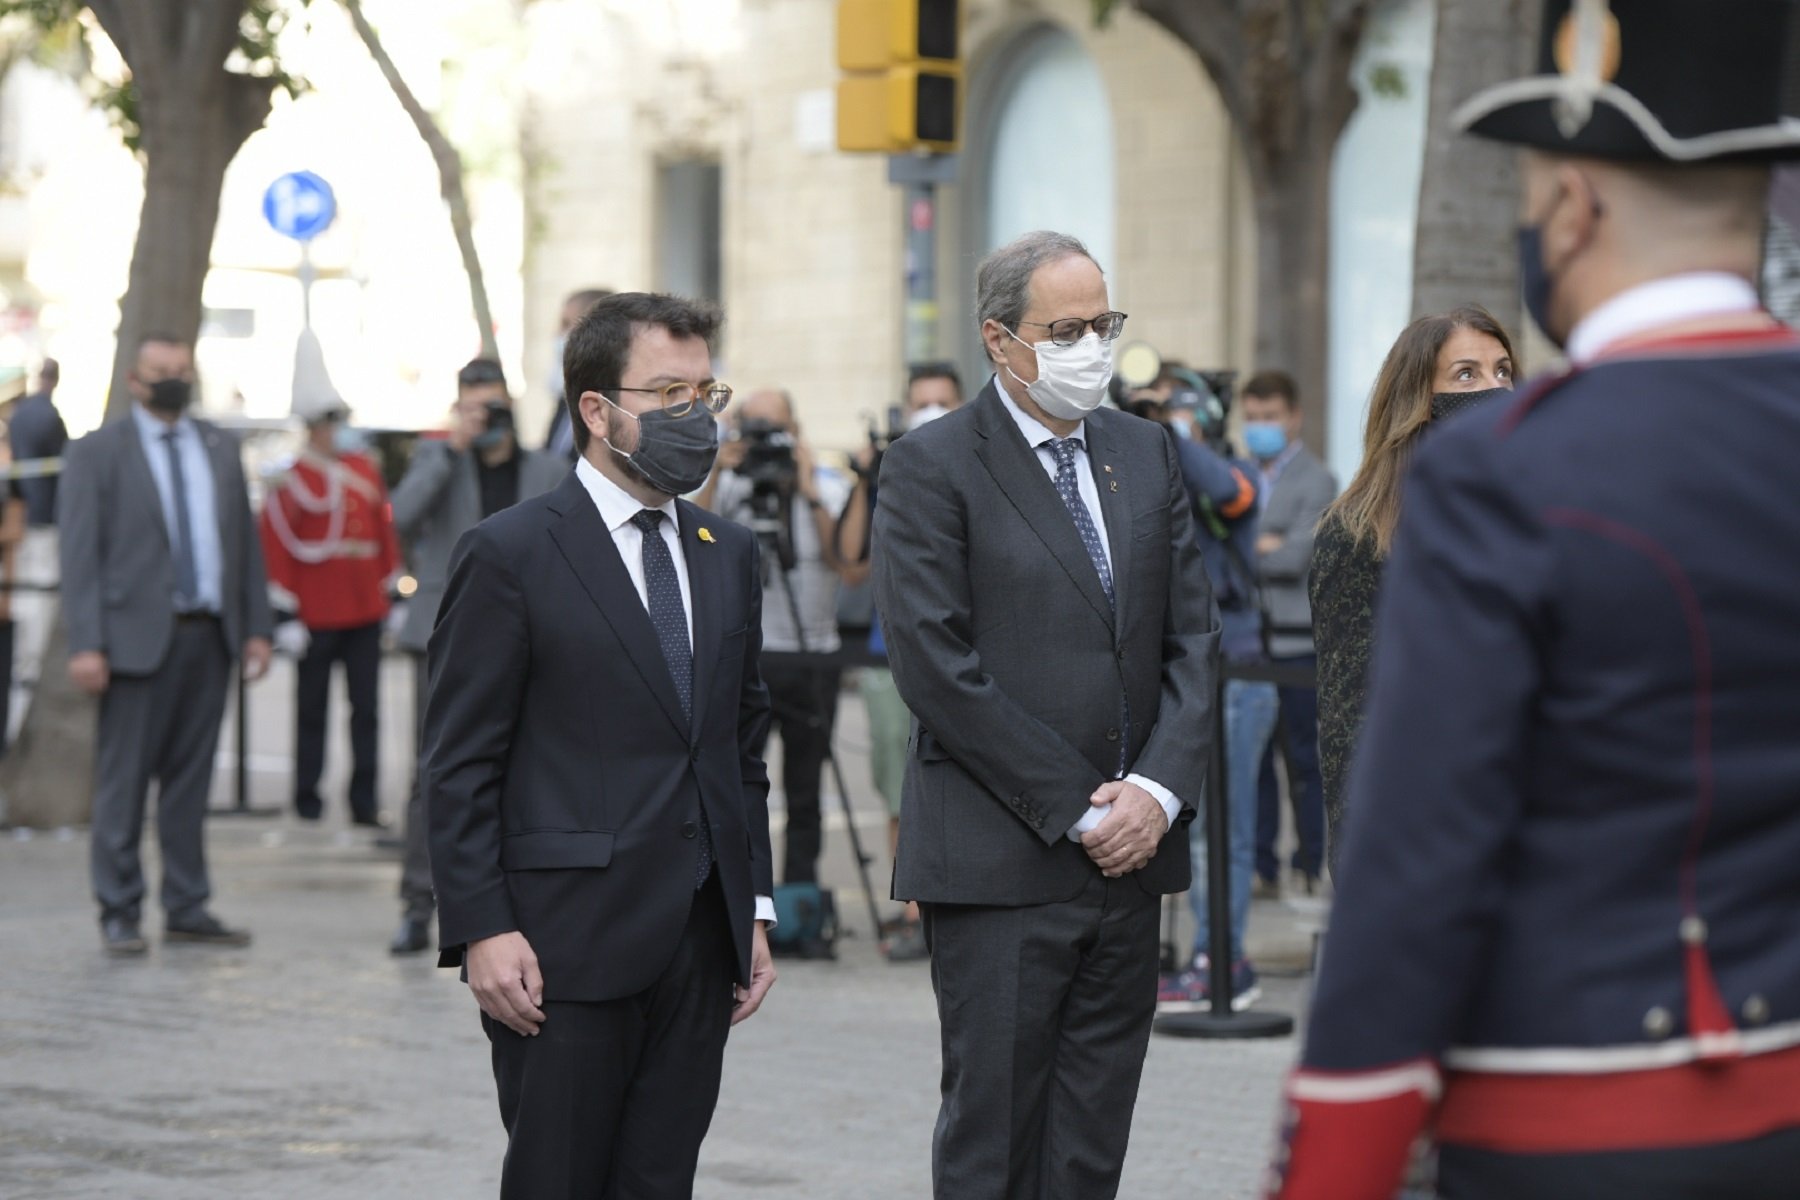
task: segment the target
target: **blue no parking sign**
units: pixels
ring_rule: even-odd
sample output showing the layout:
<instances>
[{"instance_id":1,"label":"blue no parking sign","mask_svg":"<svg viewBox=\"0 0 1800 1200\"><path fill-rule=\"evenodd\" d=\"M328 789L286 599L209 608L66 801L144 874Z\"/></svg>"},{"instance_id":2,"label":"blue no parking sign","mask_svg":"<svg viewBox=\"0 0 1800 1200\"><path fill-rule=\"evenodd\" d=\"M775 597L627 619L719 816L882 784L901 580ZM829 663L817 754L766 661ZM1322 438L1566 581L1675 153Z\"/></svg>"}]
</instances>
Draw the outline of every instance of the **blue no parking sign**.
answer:
<instances>
[{"instance_id":1,"label":"blue no parking sign","mask_svg":"<svg viewBox=\"0 0 1800 1200\"><path fill-rule=\"evenodd\" d=\"M330 226L336 214L335 196L326 181L310 171L298 171L281 176L264 192L263 207L265 218L276 232L303 243L313 239Z\"/></svg>"}]
</instances>

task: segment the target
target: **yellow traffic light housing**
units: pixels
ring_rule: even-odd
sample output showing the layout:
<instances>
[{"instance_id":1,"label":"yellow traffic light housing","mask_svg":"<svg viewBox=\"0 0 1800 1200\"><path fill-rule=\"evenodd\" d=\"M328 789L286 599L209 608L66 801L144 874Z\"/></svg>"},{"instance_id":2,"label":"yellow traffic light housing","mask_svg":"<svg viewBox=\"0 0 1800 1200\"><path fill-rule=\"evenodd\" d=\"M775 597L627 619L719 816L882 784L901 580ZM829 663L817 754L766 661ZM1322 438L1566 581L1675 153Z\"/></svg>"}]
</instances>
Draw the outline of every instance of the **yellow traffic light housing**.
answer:
<instances>
[{"instance_id":1,"label":"yellow traffic light housing","mask_svg":"<svg viewBox=\"0 0 1800 1200\"><path fill-rule=\"evenodd\" d=\"M838 0L838 64L847 74L839 81L837 99L838 144L841 151L899 153L922 149L949 154L957 148L961 85L959 0Z\"/></svg>"}]
</instances>

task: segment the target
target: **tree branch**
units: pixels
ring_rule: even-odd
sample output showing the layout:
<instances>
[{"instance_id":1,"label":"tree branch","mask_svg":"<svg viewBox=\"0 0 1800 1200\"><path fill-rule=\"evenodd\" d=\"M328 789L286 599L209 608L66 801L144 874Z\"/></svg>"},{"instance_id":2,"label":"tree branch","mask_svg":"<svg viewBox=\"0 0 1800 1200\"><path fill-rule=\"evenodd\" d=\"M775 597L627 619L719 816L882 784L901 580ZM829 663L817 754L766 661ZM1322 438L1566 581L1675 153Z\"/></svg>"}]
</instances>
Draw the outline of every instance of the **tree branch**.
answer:
<instances>
[{"instance_id":1,"label":"tree branch","mask_svg":"<svg viewBox=\"0 0 1800 1200\"><path fill-rule=\"evenodd\" d=\"M343 0L358 34L432 154L440 173L441 193L447 205L455 237L470 284L472 305L479 328L483 356L498 358L491 310L472 230L472 218L463 184L463 172L460 156L405 81L364 14L360 0Z\"/></svg>"},{"instance_id":2,"label":"tree branch","mask_svg":"<svg viewBox=\"0 0 1800 1200\"><path fill-rule=\"evenodd\" d=\"M1196 54L1220 95L1229 116L1241 132L1247 125L1249 108L1242 67L1245 51L1242 29L1243 19L1237 0L1137 0L1137 7L1143 15L1162 26Z\"/></svg>"},{"instance_id":3,"label":"tree branch","mask_svg":"<svg viewBox=\"0 0 1800 1200\"><path fill-rule=\"evenodd\" d=\"M106 35L113 43L123 60L130 66L135 56L135 48L129 29L122 13L120 0L88 0L87 6Z\"/></svg>"}]
</instances>

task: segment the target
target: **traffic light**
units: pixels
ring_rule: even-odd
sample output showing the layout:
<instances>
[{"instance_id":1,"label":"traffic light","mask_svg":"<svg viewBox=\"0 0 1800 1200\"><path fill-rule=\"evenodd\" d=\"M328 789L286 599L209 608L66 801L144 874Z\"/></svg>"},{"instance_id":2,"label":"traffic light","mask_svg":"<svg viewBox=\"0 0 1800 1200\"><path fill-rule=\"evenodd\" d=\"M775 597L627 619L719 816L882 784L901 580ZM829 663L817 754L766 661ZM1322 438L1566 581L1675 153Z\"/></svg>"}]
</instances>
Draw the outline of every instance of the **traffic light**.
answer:
<instances>
[{"instance_id":1,"label":"traffic light","mask_svg":"<svg viewBox=\"0 0 1800 1200\"><path fill-rule=\"evenodd\" d=\"M847 74L839 81L837 95L838 146L843 151L897 153L923 149L947 154L957 148L961 84L959 0L838 0L838 66Z\"/></svg>"}]
</instances>

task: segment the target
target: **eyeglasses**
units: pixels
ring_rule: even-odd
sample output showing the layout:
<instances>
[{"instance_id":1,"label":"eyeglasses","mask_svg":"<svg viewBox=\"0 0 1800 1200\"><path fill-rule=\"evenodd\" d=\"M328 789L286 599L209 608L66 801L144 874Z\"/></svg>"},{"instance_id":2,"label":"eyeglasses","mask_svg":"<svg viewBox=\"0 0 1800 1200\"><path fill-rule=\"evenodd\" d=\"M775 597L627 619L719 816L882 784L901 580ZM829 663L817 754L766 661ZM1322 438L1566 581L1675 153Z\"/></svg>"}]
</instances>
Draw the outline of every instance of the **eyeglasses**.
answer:
<instances>
[{"instance_id":1,"label":"eyeglasses","mask_svg":"<svg viewBox=\"0 0 1800 1200\"><path fill-rule=\"evenodd\" d=\"M700 385L684 382L671 383L661 388L641 388L619 387L611 390L648 394L660 394L662 408L674 417L683 417L691 411L697 397L709 413L717 415L727 407L734 391L725 383L714 381Z\"/></svg>"},{"instance_id":2,"label":"eyeglasses","mask_svg":"<svg viewBox=\"0 0 1800 1200\"><path fill-rule=\"evenodd\" d=\"M1116 311L1109 311L1091 319L1085 319L1073 317L1060 319L1050 323L1020 321L1019 324L1049 329L1052 341L1059 346L1070 346L1079 341L1090 327L1102 341L1115 341L1122 333L1127 314Z\"/></svg>"}]
</instances>

